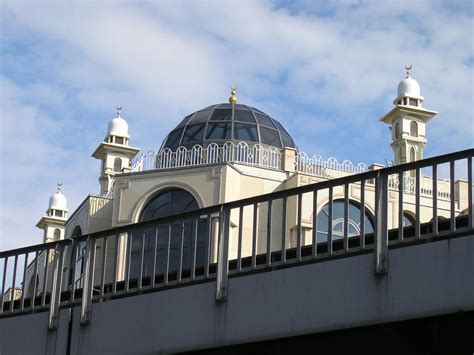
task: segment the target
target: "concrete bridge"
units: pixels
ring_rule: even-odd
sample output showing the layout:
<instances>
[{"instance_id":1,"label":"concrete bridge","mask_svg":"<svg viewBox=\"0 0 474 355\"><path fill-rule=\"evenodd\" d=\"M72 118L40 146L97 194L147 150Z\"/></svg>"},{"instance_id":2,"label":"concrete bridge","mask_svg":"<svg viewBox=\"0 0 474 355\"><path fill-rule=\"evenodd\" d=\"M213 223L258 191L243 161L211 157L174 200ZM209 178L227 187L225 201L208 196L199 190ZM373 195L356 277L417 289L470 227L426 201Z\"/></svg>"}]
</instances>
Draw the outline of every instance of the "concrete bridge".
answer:
<instances>
[{"instance_id":1,"label":"concrete bridge","mask_svg":"<svg viewBox=\"0 0 474 355\"><path fill-rule=\"evenodd\" d=\"M69 240L0 253L0 258L14 261L15 275L20 254L51 252L51 287L31 298L23 293L19 298L5 292L7 282L17 283L9 278L5 260L3 276L3 294L0 323L0 354L159 354L192 352L220 354L237 353L331 353L376 350L380 353L472 353L474 328L474 246L472 182L472 150L283 191L171 217L84 236L74 241ZM230 212L244 206L297 196L320 189L372 180L376 181L377 207L374 233L353 237L346 232L343 237L319 241L315 235L312 243L303 243L298 231L296 246L282 244L282 249L275 250L269 245L263 254L254 249L251 255L229 258ZM412 227L387 230L387 177L392 175L467 158L469 207L463 215L452 214L450 219L421 223L419 217ZM106 278L107 250L108 241L131 238L131 230L144 230L204 216L216 216L218 222L216 260L211 259L209 247L203 265L196 261L197 227L192 242L193 256L189 264L184 264L182 252L178 269L170 268L169 247L166 272L146 275L143 270L145 252L141 253L140 273L137 278L130 274L130 253L126 254L127 261L123 278L118 275L117 251L111 281ZM69 250L86 242L83 286L77 289L65 287L63 273ZM208 228L209 239L214 233Z\"/></svg>"}]
</instances>

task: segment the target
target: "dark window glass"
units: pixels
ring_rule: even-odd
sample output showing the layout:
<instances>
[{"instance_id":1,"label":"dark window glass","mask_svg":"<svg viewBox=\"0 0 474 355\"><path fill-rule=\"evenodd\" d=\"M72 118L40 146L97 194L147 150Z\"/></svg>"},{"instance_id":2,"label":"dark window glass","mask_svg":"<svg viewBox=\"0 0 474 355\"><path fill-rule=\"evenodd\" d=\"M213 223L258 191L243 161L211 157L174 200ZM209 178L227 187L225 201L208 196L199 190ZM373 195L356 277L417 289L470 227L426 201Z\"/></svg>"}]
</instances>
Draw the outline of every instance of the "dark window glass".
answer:
<instances>
[{"instance_id":1,"label":"dark window glass","mask_svg":"<svg viewBox=\"0 0 474 355\"><path fill-rule=\"evenodd\" d=\"M417 122L413 121L410 124L410 135L414 137L418 137L418 126Z\"/></svg>"},{"instance_id":2,"label":"dark window glass","mask_svg":"<svg viewBox=\"0 0 474 355\"><path fill-rule=\"evenodd\" d=\"M185 125L190 120L194 113L192 114L191 114L185 117L176 128L179 128Z\"/></svg>"},{"instance_id":3,"label":"dark window glass","mask_svg":"<svg viewBox=\"0 0 474 355\"><path fill-rule=\"evenodd\" d=\"M60 217L62 217L62 211L56 210L55 211L55 216Z\"/></svg>"},{"instance_id":4,"label":"dark window glass","mask_svg":"<svg viewBox=\"0 0 474 355\"><path fill-rule=\"evenodd\" d=\"M236 109L234 112L234 119L235 121L239 121L255 123L255 119L251 111L247 110Z\"/></svg>"},{"instance_id":5,"label":"dark window glass","mask_svg":"<svg viewBox=\"0 0 474 355\"><path fill-rule=\"evenodd\" d=\"M124 138L120 137L115 137L115 143L118 144L123 144L124 142Z\"/></svg>"},{"instance_id":6,"label":"dark window glass","mask_svg":"<svg viewBox=\"0 0 474 355\"><path fill-rule=\"evenodd\" d=\"M225 139L230 139L231 135L231 123L229 122L209 122L207 130L206 139L214 140Z\"/></svg>"},{"instance_id":7,"label":"dark window glass","mask_svg":"<svg viewBox=\"0 0 474 355\"><path fill-rule=\"evenodd\" d=\"M412 226L416 223L415 222L414 218L410 215L404 212L403 215L402 223L403 227L407 227Z\"/></svg>"},{"instance_id":8,"label":"dark window glass","mask_svg":"<svg viewBox=\"0 0 474 355\"><path fill-rule=\"evenodd\" d=\"M283 141L283 147L288 147L295 148L293 140L287 135L283 133L281 133L282 143Z\"/></svg>"},{"instance_id":9,"label":"dark window glass","mask_svg":"<svg viewBox=\"0 0 474 355\"><path fill-rule=\"evenodd\" d=\"M180 144L181 135L182 135L183 128L179 128L171 132L168 137L165 147L169 148L172 150L174 150L178 148Z\"/></svg>"},{"instance_id":10,"label":"dark window glass","mask_svg":"<svg viewBox=\"0 0 474 355\"><path fill-rule=\"evenodd\" d=\"M285 129L277 120L273 120L274 124L276 125L278 129L290 136L290 135Z\"/></svg>"},{"instance_id":11,"label":"dark window glass","mask_svg":"<svg viewBox=\"0 0 474 355\"><path fill-rule=\"evenodd\" d=\"M281 148L281 143L279 134L277 130L271 129L261 126L258 128L260 129L260 133L261 143Z\"/></svg>"},{"instance_id":12,"label":"dark window glass","mask_svg":"<svg viewBox=\"0 0 474 355\"><path fill-rule=\"evenodd\" d=\"M197 141L201 141L203 138L205 123L199 123L201 124L191 125L187 126L184 133L182 140L182 143L185 143Z\"/></svg>"},{"instance_id":13,"label":"dark window glass","mask_svg":"<svg viewBox=\"0 0 474 355\"><path fill-rule=\"evenodd\" d=\"M204 111L199 111L197 112L189 123L198 123L207 121L209 116L211 112L211 110L202 110Z\"/></svg>"},{"instance_id":14,"label":"dark window glass","mask_svg":"<svg viewBox=\"0 0 474 355\"><path fill-rule=\"evenodd\" d=\"M340 200L333 201L333 219L331 225L332 227L333 239L336 240L343 238L344 234L344 201ZM359 205L351 201L349 203L348 228L348 236L352 237L360 235L360 224L361 226L360 210ZM325 205L317 215L317 234L318 242L325 242L327 241L329 226L329 210L328 205ZM369 212L366 210L364 221L365 233L369 234L373 233L373 219Z\"/></svg>"},{"instance_id":15,"label":"dark window glass","mask_svg":"<svg viewBox=\"0 0 474 355\"><path fill-rule=\"evenodd\" d=\"M257 120L259 124L267 126L267 127L276 128L269 116L260 114L261 113L256 113L255 115Z\"/></svg>"},{"instance_id":16,"label":"dark window glass","mask_svg":"<svg viewBox=\"0 0 474 355\"><path fill-rule=\"evenodd\" d=\"M122 168L122 162L121 158L118 157L114 159L114 172L121 172Z\"/></svg>"},{"instance_id":17,"label":"dark window glass","mask_svg":"<svg viewBox=\"0 0 474 355\"><path fill-rule=\"evenodd\" d=\"M234 139L247 141L258 142L257 127L256 125L255 125L236 122L234 124Z\"/></svg>"},{"instance_id":18,"label":"dark window glass","mask_svg":"<svg viewBox=\"0 0 474 355\"><path fill-rule=\"evenodd\" d=\"M417 106L417 100L413 99L410 98L409 101L409 105L413 106Z\"/></svg>"},{"instance_id":19,"label":"dark window glass","mask_svg":"<svg viewBox=\"0 0 474 355\"><path fill-rule=\"evenodd\" d=\"M155 196L152 200L148 202L143 211L140 218L140 221L144 221L168 216L198 209L198 204L192 195L187 191L180 189L170 189Z\"/></svg>"},{"instance_id":20,"label":"dark window glass","mask_svg":"<svg viewBox=\"0 0 474 355\"><path fill-rule=\"evenodd\" d=\"M217 107L220 109L232 109L232 105L230 104L221 104Z\"/></svg>"},{"instance_id":21,"label":"dark window glass","mask_svg":"<svg viewBox=\"0 0 474 355\"><path fill-rule=\"evenodd\" d=\"M210 121L227 121L231 120L232 116L232 110L230 109L215 109L213 113L210 118Z\"/></svg>"}]
</instances>

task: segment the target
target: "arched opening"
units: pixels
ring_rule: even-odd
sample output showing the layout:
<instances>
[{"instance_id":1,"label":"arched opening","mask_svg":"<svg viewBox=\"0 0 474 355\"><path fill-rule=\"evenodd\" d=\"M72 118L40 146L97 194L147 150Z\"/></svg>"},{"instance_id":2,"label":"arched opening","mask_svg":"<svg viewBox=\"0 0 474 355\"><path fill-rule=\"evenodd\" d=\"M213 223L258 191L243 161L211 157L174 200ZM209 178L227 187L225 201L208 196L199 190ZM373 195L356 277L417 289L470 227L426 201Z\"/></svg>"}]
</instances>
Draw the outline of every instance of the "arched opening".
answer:
<instances>
[{"instance_id":1,"label":"arched opening","mask_svg":"<svg viewBox=\"0 0 474 355\"><path fill-rule=\"evenodd\" d=\"M411 147L410 150L410 162L412 162L416 161L416 152L414 147Z\"/></svg>"},{"instance_id":2,"label":"arched opening","mask_svg":"<svg viewBox=\"0 0 474 355\"><path fill-rule=\"evenodd\" d=\"M114 169L113 167L114 172L121 172L122 168L122 162L121 158L118 157L114 159Z\"/></svg>"},{"instance_id":3,"label":"arched opening","mask_svg":"<svg viewBox=\"0 0 474 355\"><path fill-rule=\"evenodd\" d=\"M182 270L190 269L193 256L192 252L194 235L196 235L196 248L195 261L197 267L204 265L205 254L207 243L207 218L200 218L196 220L185 220L181 223L159 226L155 228L133 232L131 236L130 277L139 277L141 268L144 276L151 276L154 269L155 275L164 273L167 267L168 249L169 242L169 259L168 268L169 272L177 271L181 260ZM140 215L139 221L145 221L183 213L199 209L199 205L193 195L184 189L172 188L159 192L148 201ZM143 265L140 265L143 241ZM155 260L156 264L152 265Z\"/></svg>"},{"instance_id":4,"label":"arched opening","mask_svg":"<svg viewBox=\"0 0 474 355\"><path fill-rule=\"evenodd\" d=\"M53 236L54 236L54 240L56 241L61 239L61 233L60 229L56 228L54 231Z\"/></svg>"},{"instance_id":5,"label":"arched opening","mask_svg":"<svg viewBox=\"0 0 474 355\"><path fill-rule=\"evenodd\" d=\"M394 135L396 140L397 139L400 137L400 129L398 121L395 125L394 129L395 129Z\"/></svg>"},{"instance_id":6,"label":"arched opening","mask_svg":"<svg viewBox=\"0 0 474 355\"><path fill-rule=\"evenodd\" d=\"M402 226L405 227L409 227L414 226L415 222L415 221L414 217L410 214L406 212L403 212L402 219Z\"/></svg>"},{"instance_id":7,"label":"arched opening","mask_svg":"<svg viewBox=\"0 0 474 355\"><path fill-rule=\"evenodd\" d=\"M410 126L410 135L414 137L418 137L418 126L417 122L413 121L411 121Z\"/></svg>"},{"instance_id":8,"label":"arched opening","mask_svg":"<svg viewBox=\"0 0 474 355\"><path fill-rule=\"evenodd\" d=\"M327 241L330 228L332 229L333 240L337 240L343 238L344 234L344 200L333 200L333 209L332 224L329 220L329 204L326 204L320 211L317 216L317 242L323 242ZM351 237L359 236L361 229L361 214L360 205L354 201L349 201L348 216L348 236ZM365 211L364 222L364 229L366 235L374 232L374 219L366 207Z\"/></svg>"},{"instance_id":9,"label":"arched opening","mask_svg":"<svg viewBox=\"0 0 474 355\"><path fill-rule=\"evenodd\" d=\"M71 290L73 282L75 289L82 288L83 284L83 278L84 266L85 262L84 260L86 249L86 242L82 242L75 245L72 254L70 266L69 271L69 286ZM81 228L78 224L74 229L71 235L72 239L82 236L83 233ZM74 270L74 275L72 274Z\"/></svg>"}]
</instances>

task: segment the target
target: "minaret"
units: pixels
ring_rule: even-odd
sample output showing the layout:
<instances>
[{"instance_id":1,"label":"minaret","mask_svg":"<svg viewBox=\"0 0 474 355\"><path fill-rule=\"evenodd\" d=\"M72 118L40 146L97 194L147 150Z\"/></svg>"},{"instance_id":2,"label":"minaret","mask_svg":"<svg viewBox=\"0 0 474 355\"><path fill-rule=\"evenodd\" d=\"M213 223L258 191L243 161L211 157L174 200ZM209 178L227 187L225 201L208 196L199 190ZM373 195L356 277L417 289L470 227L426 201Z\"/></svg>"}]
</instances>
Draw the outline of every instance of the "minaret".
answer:
<instances>
[{"instance_id":1,"label":"minaret","mask_svg":"<svg viewBox=\"0 0 474 355\"><path fill-rule=\"evenodd\" d=\"M395 106L392 110L380 119L383 123L389 124L392 134L392 141L391 146L394 153L394 164L400 164L415 161L423 159L425 146L427 142L426 133L426 123L438 113L421 107L424 100L420 93L420 87L417 81L411 77L411 73L412 65L406 66L406 78L401 81L398 86L398 96L393 102Z\"/></svg>"},{"instance_id":2,"label":"minaret","mask_svg":"<svg viewBox=\"0 0 474 355\"><path fill-rule=\"evenodd\" d=\"M129 142L130 137L128 133L128 124L121 116L122 106L117 107L117 116L110 121L108 125L107 134L103 141L94 152L91 156L102 161L100 177L99 178L101 189L101 195L108 193L113 187L114 176L130 170L131 161L140 150L138 148L130 147Z\"/></svg>"},{"instance_id":3,"label":"minaret","mask_svg":"<svg viewBox=\"0 0 474 355\"><path fill-rule=\"evenodd\" d=\"M58 182L57 192L53 194L50 198L49 202L49 206L46 212L46 215L42 217L35 227L37 227L44 230L44 237L43 242L46 243L59 240L64 238L65 227L64 227L67 220L67 200L65 196L61 193L61 188L62 184Z\"/></svg>"}]
</instances>

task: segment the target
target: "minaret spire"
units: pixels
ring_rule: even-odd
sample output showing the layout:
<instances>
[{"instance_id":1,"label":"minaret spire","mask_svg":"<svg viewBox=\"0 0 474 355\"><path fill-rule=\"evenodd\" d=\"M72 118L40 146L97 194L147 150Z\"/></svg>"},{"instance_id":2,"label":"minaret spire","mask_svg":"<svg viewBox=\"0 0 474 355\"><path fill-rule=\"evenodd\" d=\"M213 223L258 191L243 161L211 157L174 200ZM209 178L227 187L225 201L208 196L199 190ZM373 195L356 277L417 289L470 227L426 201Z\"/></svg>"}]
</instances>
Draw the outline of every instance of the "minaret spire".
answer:
<instances>
[{"instance_id":1,"label":"minaret spire","mask_svg":"<svg viewBox=\"0 0 474 355\"><path fill-rule=\"evenodd\" d=\"M237 103L237 98L236 94L237 86L233 87L231 87L231 96L229 98L229 103L233 105Z\"/></svg>"}]
</instances>

